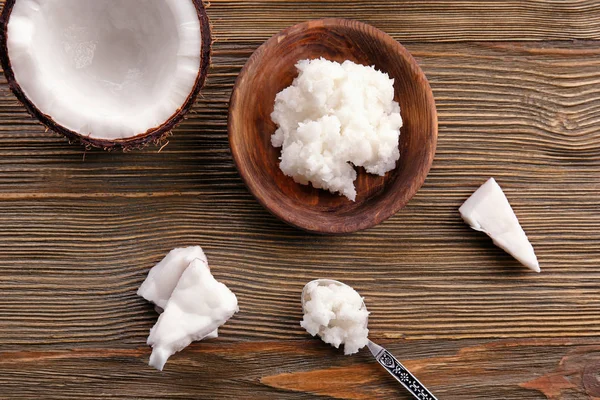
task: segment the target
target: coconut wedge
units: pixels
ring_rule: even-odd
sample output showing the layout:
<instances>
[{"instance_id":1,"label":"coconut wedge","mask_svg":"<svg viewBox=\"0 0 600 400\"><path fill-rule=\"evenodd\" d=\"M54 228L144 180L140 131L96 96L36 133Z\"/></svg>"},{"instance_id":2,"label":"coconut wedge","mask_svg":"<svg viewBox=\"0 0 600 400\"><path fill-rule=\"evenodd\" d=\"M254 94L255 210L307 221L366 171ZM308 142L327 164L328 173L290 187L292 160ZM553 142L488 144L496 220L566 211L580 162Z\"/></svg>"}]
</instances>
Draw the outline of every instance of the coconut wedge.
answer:
<instances>
[{"instance_id":1,"label":"coconut wedge","mask_svg":"<svg viewBox=\"0 0 600 400\"><path fill-rule=\"evenodd\" d=\"M199 340L215 334L216 330L238 311L238 303L235 294L226 286L218 281L213 277L207 264L199 259L195 259L183 273L168 302L164 311L150 332L147 343L154 347L148 364L161 371L170 356L188 346L192 341Z\"/></svg>"},{"instance_id":2,"label":"coconut wedge","mask_svg":"<svg viewBox=\"0 0 600 400\"><path fill-rule=\"evenodd\" d=\"M202 0L7 0L0 19L0 60L10 87L29 112L50 129L83 144L107 149L120 148L127 149L141 147L151 142L159 143L188 112L204 83L209 64L211 36L209 23Z\"/></svg>"},{"instance_id":3,"label":"coconut wedge","mask_svg":"<svg viewBox=\"0 0 600 400\"><path fill-rule=\"evenodd\" d=\"M150 270L147 277L138 290L137 294L152 303L156 305L155 309L159 314L163 312L183 273L194 260L204 263L208 266L208 261L206 256L200 246L191 246L193 247L177 248L172 250L157 264ZM206 336L206 338L218 338L218 329Z\"/></svg>"},{"instance_id":4,"label":"coconut wedge","mask_svg":"<svg viewBox=\"0 0 600 400\"><path fill-rule=\"evenodd\" d=\"M504 250L533 271L540 272L540 267L533 248L519 222L509 202L501 188L492 177L483 185L460 207L459 211L465 222L475 230L483 232L490 236L496 245Z\"/></svg>"}]
</instances>

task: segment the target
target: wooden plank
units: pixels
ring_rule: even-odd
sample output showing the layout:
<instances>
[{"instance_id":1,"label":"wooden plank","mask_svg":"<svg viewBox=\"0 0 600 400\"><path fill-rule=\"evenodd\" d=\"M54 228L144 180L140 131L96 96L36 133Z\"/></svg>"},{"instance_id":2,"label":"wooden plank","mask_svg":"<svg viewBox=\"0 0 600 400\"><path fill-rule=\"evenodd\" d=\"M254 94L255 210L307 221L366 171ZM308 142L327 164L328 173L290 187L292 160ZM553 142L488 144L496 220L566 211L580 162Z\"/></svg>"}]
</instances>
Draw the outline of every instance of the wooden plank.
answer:
<instances>
[{"instance_id":1,"label":"wooden plank","mask_svg":"<svg viewBox=\"0 0 600 400\"><path fill-rule=\"evenodd\" d=\"M371 314L370 322L373 338L398 338L598 337L600 332L598 284L599 240L596 229L600 221L594 208L587 208L590 217L582 216L585 204L527 205L517 208L539 256L544 272L539 275L528 272L491 243L483 234L472 231L460 221L454 207L416 203L382 226L356 235L334 238L305 235L275 220L248 197L244 201L217 196L176 196L160 198L41 199L0 201L0 253L3 257L0 272L0 336L4 345L14 349L29 343L64 348L76 345L142 344L156 316L151 307L134 293L150 267L173 247L196 244L204 246L216 276L226 282L238 296L242 312L222 329L223 336L238 339L295 339L303 337L299 296L302 286L311 279L326 277L343 280L357 288L366 298Z\"/></svg>"},{"instance_id":2,"label":"wooden plank","mask_svg":"<svg viewBox=\"0 0 600 400\"><path fill-rule=\"evenodd\" d=\"M419 2L408 0L391 1L337 0L311 0L305 1L283 0L212 0L209 13L214 25L215 36L221 41L236 41L249 40L261 43L278 30L305 20L332 17L357 19L377 26L401 41L431 41L454 42L459 41L548 40L599 39L600 7L596 0L535 1L529 0L468 0L464 1L438 0Z\"/></svg>"},{"instance_id":3,"label":"wooden plank","mask_svg":"<svg viewBox=\"0 0 600 400\"><path fill-rule=\"evenodd\" d=\"M0 398L36 398L59 399L70 398L175 399L202 398L239 399L410 399L400 386L365 353L354 356L344 356L316 340L226 343L214 342L197 343L171 359L162 374L144 366L149 354L148 349L131 346L127 349L93 348L68 351L48 351L27 350L3 353L0 363ZM594 399L600 396L596 375L600 370L600 348L597 341L570 340L426 341L383 342L442 399L483 399L524 400L545 398L554 399Z\"/></svg>"}]
</instances>

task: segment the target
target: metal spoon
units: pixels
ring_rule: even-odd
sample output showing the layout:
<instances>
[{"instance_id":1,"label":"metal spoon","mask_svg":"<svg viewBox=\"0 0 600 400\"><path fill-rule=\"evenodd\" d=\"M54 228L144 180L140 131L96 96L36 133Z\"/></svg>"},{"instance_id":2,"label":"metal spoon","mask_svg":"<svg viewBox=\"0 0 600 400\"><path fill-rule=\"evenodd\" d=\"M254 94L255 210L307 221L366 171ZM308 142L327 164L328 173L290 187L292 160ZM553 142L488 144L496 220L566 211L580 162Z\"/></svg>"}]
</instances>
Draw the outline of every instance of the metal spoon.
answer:
<instances>
[{"instance_id":1,"label":"metal spoon","mask_svg":"<svg viewBox=\"0 0 600 400\"><path fill-rule=\"evenodd\" d=\"M435 396L390 353L382 347L369 340L367 346L377 361L417 399L424 400L438 400ZM341 286L351 287L339 281L327 279L320 279L309 282L302 291L301 300L304 313L306 302L310 300L307 293L308 286L315 282L320 286L338 285ZM366 306L363 300L362 309L366 310ZM368 319L365 324L365 328L367 327Z\"/></svg>"}]
</instances>

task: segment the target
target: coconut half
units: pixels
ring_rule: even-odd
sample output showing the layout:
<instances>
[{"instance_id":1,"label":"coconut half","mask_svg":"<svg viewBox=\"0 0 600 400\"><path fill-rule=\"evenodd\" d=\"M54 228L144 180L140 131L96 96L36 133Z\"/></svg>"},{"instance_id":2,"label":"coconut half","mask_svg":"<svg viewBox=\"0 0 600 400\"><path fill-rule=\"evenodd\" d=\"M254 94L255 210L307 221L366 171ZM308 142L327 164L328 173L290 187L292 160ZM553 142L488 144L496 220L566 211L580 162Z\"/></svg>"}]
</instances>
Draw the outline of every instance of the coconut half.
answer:
<instances>
[{"instance_id":1,"label":"coconut half","mask_svg":"<svg viewBox=\"0 0 600 400\"><path fill-rule=\"evenodd\" d=\"M109 149L117 147L128 148L140 147L150 142L157 142L169 133L191 107L205 80L209 64L211 41L209 21L202 0L7 0L0 21L0 60L11 89L32 115L49 128L73 140L89 145Z\"/></svg>"}]
</instances>

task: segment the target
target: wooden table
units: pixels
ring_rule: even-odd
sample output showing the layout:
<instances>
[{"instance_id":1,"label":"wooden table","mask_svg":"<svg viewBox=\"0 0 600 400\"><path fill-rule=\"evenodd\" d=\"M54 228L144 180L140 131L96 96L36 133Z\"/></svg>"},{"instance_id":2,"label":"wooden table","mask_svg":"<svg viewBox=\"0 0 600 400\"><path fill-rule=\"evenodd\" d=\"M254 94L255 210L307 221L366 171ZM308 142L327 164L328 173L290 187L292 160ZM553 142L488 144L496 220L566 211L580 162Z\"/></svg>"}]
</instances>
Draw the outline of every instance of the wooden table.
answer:
<instances>
[{"instance_id":1,"label":"wooden table","mask_svg":"<svg viewBox=\"0 0 600 400\"><path fill-rule=\"evenodd\" d=\"M1 78L0 97L0 399L38 398L367 399L409 398L402 389L365 351L351 358L308 336L300 326L299 294L305 282L318 277L338 278L357 288L368 300L371 336L394 352L441 399L600 399L600 1L510 1L262 0L213 0L209 10L216 40L208 84L190 119L180 126L160 154L157 147L131 153L88 151L46 131L26 114ZM355 18L373 24L399 40L414 54L429 78L437 100L440 133L437 156L426 184L405 210L377 228L346 237L322 237L302 233L277 221L257 204L242 184L229 153L226 127L228 99L234 80L250 54L271 35L296 22L328 16ZM216 276L230 286L239 298L241 312L221 329L221 339L194 344L170 360L162 374L146 366L150 350L144 343L157 314L135 292L150 267L174 247L197 244L205 248ZM483 236L463 225L456 208L491 175L501 183L538 253L543 271L540 275L526 271Z\"/></svg>"}]
</instances>

